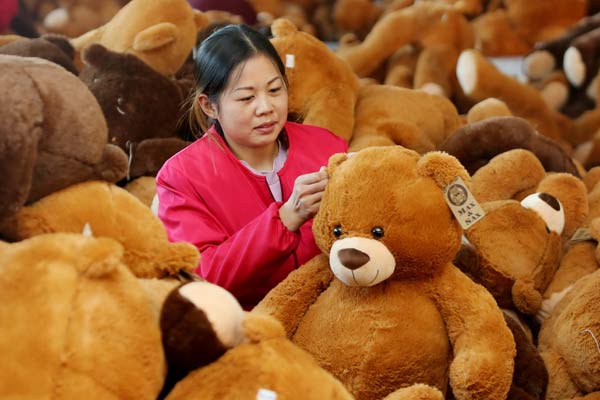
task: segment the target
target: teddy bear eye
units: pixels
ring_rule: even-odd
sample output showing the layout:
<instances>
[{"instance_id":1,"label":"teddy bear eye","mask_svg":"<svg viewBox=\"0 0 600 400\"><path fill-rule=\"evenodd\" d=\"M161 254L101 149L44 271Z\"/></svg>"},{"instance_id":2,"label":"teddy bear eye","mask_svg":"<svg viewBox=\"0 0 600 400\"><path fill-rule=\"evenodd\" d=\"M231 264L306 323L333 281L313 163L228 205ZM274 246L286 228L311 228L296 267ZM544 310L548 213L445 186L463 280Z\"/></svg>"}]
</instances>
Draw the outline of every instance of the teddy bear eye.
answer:
<instances>
[{"instance_id":1,"label":"teddy bear eye","mask_svg":"<svg viewBox=\"0 0 600 400\"><path fill-rule=\"evenodd\" d=\"M333 234L335 237L339 237L341 236L343 232L341 226L337 226L333 228Z\"/></svg>"},{"instance_id":2,"label":"teddy bear eye","mask_svg":"<svg viewBox=\"0 0 600 400\"><path fill-rule=\"evenodd\" d=\"M376 226L371 231L372 236L377 239L381 238L384 236L384 232L383 228Z\"/></svg>"}]
</instances>

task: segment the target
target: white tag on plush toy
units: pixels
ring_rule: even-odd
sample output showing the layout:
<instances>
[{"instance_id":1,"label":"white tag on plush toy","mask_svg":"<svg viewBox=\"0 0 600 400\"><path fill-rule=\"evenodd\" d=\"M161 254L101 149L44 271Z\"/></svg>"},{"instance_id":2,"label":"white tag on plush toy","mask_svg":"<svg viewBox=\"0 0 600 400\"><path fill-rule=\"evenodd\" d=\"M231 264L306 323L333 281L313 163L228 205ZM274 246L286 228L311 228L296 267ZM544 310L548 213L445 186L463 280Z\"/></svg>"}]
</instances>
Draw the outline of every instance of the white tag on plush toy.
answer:
<instances>
[{"instance_id":1,"label":"white tag on plush toy","mask_svg":"<svg viewBox=\"0 0 600 400\"><path fill-rule=\"evenodd\" d=\"M591 234L588 228L584 227L581 227L577 229L573 235L570 240L571 243L574 243L586 241L595 241L594 237Z\"/></svg>"},{"instance_id":2,"label":"white tag on plush toy","mask_svg":"<svg viewBox=\"0 0 600 400\"><path fill-rule=\"evenodd\" d=\"M286 68L294 68L295 66L295 55L291 54L286 54L286 59L285 64Z\"/></svg>"},{"instance_id":3,"label":"white tag on plush toy","mask_svg":"<svg viewBox=\"0 0 600 400\"><path fill-rule=\"evenodd\" d=\"M458 177L448 185L444 190L444 196L447 203L455 217L458 221L463 229L467 229L485 216L485 212L468 189L463 180L459 177Z\"/></svg>"},{"instance_id":4,"label":"white tag on plush toy","mask_svg":"<svg viewBox=\"0 0 600 400\"><path fill-rule=\"evenodd\" d=\"M273 391L266 389L260 388L257 393L256 400L276 400L277 398L277 393Z\"/></svg>"},{"instance_id":5,"label":"white tag on plush toy","mask_svg":"<svg viewBox=\"0 0 600 400\"><path fill-rule=\"evenodd\" d=\"M94 237L93 232L89 223L86 223L83 228L82 231L82 235L88 237Z\"/></svg>"}]
</instances>

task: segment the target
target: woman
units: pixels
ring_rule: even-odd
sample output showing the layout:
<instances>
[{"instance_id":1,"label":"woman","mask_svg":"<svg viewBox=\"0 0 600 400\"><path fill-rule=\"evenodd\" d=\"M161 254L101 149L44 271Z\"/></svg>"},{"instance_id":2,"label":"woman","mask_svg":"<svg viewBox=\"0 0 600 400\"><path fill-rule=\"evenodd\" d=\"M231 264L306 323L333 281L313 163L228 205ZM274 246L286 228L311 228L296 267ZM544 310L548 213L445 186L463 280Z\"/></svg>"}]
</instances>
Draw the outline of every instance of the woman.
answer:
<instances>
[{"instance_id":1,"label":"woman","mask_svg":"<svg viewBox=\"0 0 600 400\"><path fill-rule=\"evenodd\" d=\"M201 260L197 271L202 277L227 289L235 295L245 309L250 309L271 289L292 271L319 253L312 234L312 218L318 210L323 191L327 183L327 175L324 167L332 154L348 150L346 142L325 129L287 122L288 96L285 69L275 49L265 36L245 25L230 25L216 31L203 41L196 57L196 94L191 111L206 134L168 160L157 175L158 213L172 241L187 241L197 246L201 253Z\"/></svg>"}]
</instances>

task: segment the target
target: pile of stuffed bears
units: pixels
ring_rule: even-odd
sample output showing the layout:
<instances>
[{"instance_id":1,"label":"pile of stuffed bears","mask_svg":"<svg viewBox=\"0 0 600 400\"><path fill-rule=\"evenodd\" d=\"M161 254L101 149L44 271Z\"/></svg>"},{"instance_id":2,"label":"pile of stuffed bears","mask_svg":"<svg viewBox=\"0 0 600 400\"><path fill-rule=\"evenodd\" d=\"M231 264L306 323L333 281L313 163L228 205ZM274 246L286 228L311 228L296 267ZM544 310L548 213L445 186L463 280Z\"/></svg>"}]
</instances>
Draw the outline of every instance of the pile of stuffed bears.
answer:
<instances>
[{"instance_id":1,"label":"pile of stuffed bears","mask_svg":"<svg viewBox=\"0 0 600 400\"><path fill-rule=\"evenodd\" d=\"M592 0L334 0L128 0L23 0L0 3L0 171L5 178L0 197L0 398L189 399L389 399L524 399L529 400L600 399L600 106L600 2ZM249 23L267 34L287 67L290 116L305 123L325 127L346 140L353 155L335 154L326 166L330 180L312 227L321 254L290 274L251 311L244 311L230 293L194 274L201 255L193 244L171 242L151 207L155 194L154 176L167 159L193 141L197 133L187 125L189 101L194 92L193 50L213 28L230 23ZM522 72L513 76L496 65L499 57L512 57Z\"/></svg>"}]
</instances>

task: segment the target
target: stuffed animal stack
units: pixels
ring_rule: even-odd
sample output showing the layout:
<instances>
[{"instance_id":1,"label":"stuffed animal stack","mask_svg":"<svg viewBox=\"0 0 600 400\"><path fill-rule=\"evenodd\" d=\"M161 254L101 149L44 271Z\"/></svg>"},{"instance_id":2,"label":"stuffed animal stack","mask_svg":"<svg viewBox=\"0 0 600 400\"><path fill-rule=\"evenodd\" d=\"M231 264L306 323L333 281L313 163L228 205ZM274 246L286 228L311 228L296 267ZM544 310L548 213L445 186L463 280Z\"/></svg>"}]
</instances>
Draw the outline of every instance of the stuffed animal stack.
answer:
<instances>
[{"instance_id":1,"label":"stuffed animal stack","mask_svg":"<svg viewBox=\"0 0 600 400\"><path fill-rule=\"evenodd\" d=\"M0 52L0 170L5 178L0 194L0 398L189 399L528 399L600 399L600 311L597 304L600 262L600 111L598 97L600 7L592 0L523 1L427 0L256 0L227 2L172 0L25 0L3 2L0 12ZM286 67L291 118L327 128L347 141L353 155L337 154L328 161L329 182L313 225L321 254L291 274L248 314L229 293L193 275L201 256L191 243L169 243L164 227L150 209L155 197L154 176L165 160L195 139L185 127L187 101L193 93L193 50L216 24L243 20L268 33ZM447 203L451 186L458 184L480 203L481 219L463 228ZM489 55L523 55L524 80L507 74Z\"/></svg>"}]
</instances>

